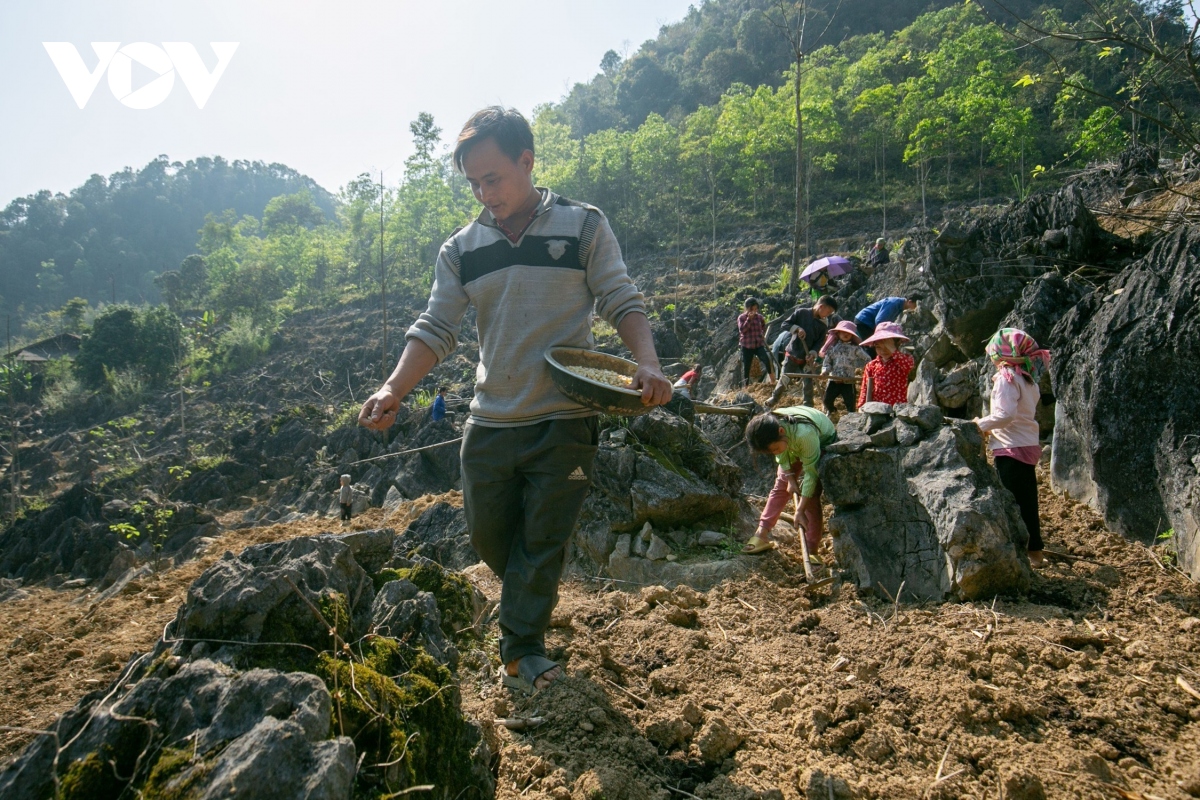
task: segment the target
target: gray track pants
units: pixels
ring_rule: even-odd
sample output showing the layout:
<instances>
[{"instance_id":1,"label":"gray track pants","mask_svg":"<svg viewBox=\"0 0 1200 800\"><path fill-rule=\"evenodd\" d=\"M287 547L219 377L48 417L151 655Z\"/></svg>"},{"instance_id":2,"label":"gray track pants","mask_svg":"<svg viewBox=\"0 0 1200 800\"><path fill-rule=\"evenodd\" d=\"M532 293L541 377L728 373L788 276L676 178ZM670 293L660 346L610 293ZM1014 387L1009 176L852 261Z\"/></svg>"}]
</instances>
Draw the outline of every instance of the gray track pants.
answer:
<instances>
[{"instance_id":1,"label":"gray track pants","mask_svg":"<svg viewBox=\"0 0 1200 800\"><path fill-rule=\"evenodd\" d=\"M558 599L558 588L566 556L566 549L591 482L593 462L598 442L598 418L555 420L513 428L493 428L467 424L461 449L464 508L473 548L503 582L500 604L500 657L506 664L529 654L545 655L544 634Z\"/></svg>"}]
</instances>

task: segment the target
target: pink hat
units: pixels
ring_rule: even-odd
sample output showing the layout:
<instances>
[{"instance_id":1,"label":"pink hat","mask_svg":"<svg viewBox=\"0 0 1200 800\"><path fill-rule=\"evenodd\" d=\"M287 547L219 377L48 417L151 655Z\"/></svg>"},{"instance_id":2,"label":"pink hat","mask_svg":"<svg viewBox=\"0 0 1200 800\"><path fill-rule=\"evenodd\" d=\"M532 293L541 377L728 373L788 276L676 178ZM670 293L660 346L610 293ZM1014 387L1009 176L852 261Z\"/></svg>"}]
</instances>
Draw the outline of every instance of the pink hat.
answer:
<instances>
[{"instance_id":1,"label":"pink hat","mask_svg":"<svg viewBox=\"0 0 1200 800\"><path fill-rule=\"evenodd\" d=\"M847 320L843 320L836 325L830 332L832 334L839 332L844 332L850 334L857 345L860 341L860 337L857 332L857 326L853 321Z\"/></svg>"},{"instance_id":2,"label":"pink hat","mask_svg":"<svg viewBox=\"0 0 1200 800\"><path fill-rule=\"evenodd\" d=\"M883 322L878 324L873 335L859 343L863 346L867 346L886 339L899 339L905 341L911 341L908 337L904 335L901 327L898 323L892 322Z\"/></svg>"}]
</instances>

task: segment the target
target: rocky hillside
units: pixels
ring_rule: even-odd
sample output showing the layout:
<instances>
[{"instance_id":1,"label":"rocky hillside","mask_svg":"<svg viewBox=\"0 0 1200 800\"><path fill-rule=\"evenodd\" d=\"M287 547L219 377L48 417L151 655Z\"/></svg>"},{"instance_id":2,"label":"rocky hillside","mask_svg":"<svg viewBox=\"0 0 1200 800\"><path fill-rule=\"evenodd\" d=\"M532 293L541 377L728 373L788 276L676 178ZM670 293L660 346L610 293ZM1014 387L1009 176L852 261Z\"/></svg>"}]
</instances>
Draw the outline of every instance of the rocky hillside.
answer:
<instances>
[{"instance_id":1,"label":"rocky hillside","mask_svg":"<svg viewBox=\"0 0 1200 800\"><path fill-rule=\"evenodd\" d=\"M368 300L291 316L260 363L190 391L128 410L97 403L54 417L30 408L20 422L22 444L0 488L45 487L40 500L0 533L0 613L14 633L0 671L2 797L394 797L398 793L495 797L783 798L1200 796L1200 599L1196 512L1200 455L1190 353L1200 352L1195 232L1183 220L1168 231L1123 238L1111 221L1168 176L1148 174L1150 160L1133 158L1007 208L949 215L937 229L908 231L884 269L856 271L835 288L844 315L884 295L921 293L921 308L904 319L918 362L907 405L872 405L838 418L838 439L821 463L830 532L809 578L791 525L780 523L781 549L756 559L738 554L769 488L773 465L747 451L737 417L657 412L633 419L604 418L595 484L583 511L549 645L568 678L530 700L497 686L496 580L476 560L465 533L458 473L463 407L436 425L416 402L386 435L356 428L352 415L385 372L378 307ZM766 387L733 392L738 368L734 319L743 297L756 293L774 318L792 307L773 285L789 257L785 232L757 228L723 243L631 265L649 300L658 347L671 369L697 360L713 368L708 400L753 406ZM990 374L981 343L999 325L1023 326L1055 352L1042 419L1047 451L1040 471L1043 525L1056 562L1034 574L1025 557L1026 534L967 420L986 403ZM422 384L469 397L476 353L469 319L459 351ZM356 522L342 531L330 513L339 473L354 479ZM411 296L388 316L409 320L424 299ZM596 324L598 347L621 351L613 330Z\"/></svg>"}]
</instances>

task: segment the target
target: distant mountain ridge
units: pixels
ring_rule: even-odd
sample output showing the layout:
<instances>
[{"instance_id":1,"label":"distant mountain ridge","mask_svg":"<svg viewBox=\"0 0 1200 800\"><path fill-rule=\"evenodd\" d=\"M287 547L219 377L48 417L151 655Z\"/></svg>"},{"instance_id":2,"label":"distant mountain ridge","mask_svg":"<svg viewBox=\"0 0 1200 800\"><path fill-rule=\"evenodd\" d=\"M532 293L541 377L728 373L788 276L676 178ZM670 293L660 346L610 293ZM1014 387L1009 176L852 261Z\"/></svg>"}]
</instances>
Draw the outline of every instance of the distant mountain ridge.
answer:
<instances>
[{"instance_id":1,"label":"distant mountain ridge","mask_svg":"<svg viewBox=\"0 0 1200 800\"><path fill-rule=\"evenodd\" d=\"M778 85L794 57L787 40L778 26L784 12L794 16L798 3L789 0L707 0L691 7L683 20L662 26L658 36L645 42L625 60L612 50L606 56L597 75L587 82L577 83L558 105L569 121L574 136L581 137L607 128L636 129L652 112L668 118L693 112L700 106L714 104L732 84ZM959 0L807 0L809 11L805 50L836 44L852 36L893 32L911 24L921 14L960 4ZM1004 6L1025 19L1047 4L1069 19L1087 11L1081 0L1044 4L1031 0L1009 0Z\"/></svg>"},{"instance_id":2,"label":"distant mountain ridge","mask_svg":"<svg viewBox=\"0 0 1200 800\"><path fill-rule=\"evenodd\" d=\"M247 215L261 217L268 202L275 196L305 192L330 220L335 216L336 197L310 178L283 164L204 157L185 162L171 161L164 154L136 171L130 167L106 177L96 174L66 194L43 191L13 200L0 213L0 313L22 316L58 307L71 297L83 297L89 301L154 302L159 298L153 279L162 272L178 268L182 259L195 251L197 238L206 216L232 210L237 218Z\"/></svg>"}]
</instances>

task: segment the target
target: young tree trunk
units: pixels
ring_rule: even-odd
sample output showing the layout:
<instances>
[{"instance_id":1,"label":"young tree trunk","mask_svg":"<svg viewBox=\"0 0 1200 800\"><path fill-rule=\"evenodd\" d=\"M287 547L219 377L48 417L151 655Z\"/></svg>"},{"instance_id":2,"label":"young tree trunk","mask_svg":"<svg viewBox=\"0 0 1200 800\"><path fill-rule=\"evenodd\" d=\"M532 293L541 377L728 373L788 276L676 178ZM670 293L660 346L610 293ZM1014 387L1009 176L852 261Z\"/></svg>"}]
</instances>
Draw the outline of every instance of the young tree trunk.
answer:
<instances>
[{"instance_id":1,"label":"young tree trunk","mask_svg":"<svg viewBox=\"0 0 1200 800\"><path fill-rule=\"evenodd\" d=\"M881 141L882 156L881 163L881 181L883 210L883 223L881 236L886 238L887 234L887 201L886 178L886 132L882 134Z\"/></svg>"},{"instance_id":2,"label":"young tree trunk","mask_svg":"<svg viewBox=\"0 0 1200 800\"><path fill-rule=\"evenodd\" d=\"M922 211L922 226L927 228L926 188L928 175L928 161L920 161L917 168L921 195Z\"/></svg>"},{"instance_id":3,"label":"young tree trunk","mask_svg":"<svg viewBox=\"0 0 1200 800\"><path fill-rule=\"evenodd\" d=\"M807 239L803 216L802 194L803 190L803 126L801 108L801 75L802 53L797 49L794 54L796 67L794 81L795 108L797 129L795 155L794 229L793 248L788 286L788 296L795 297L797 293L801 259L800 251L802 238Z\"/></svg>"}]
</instances>

